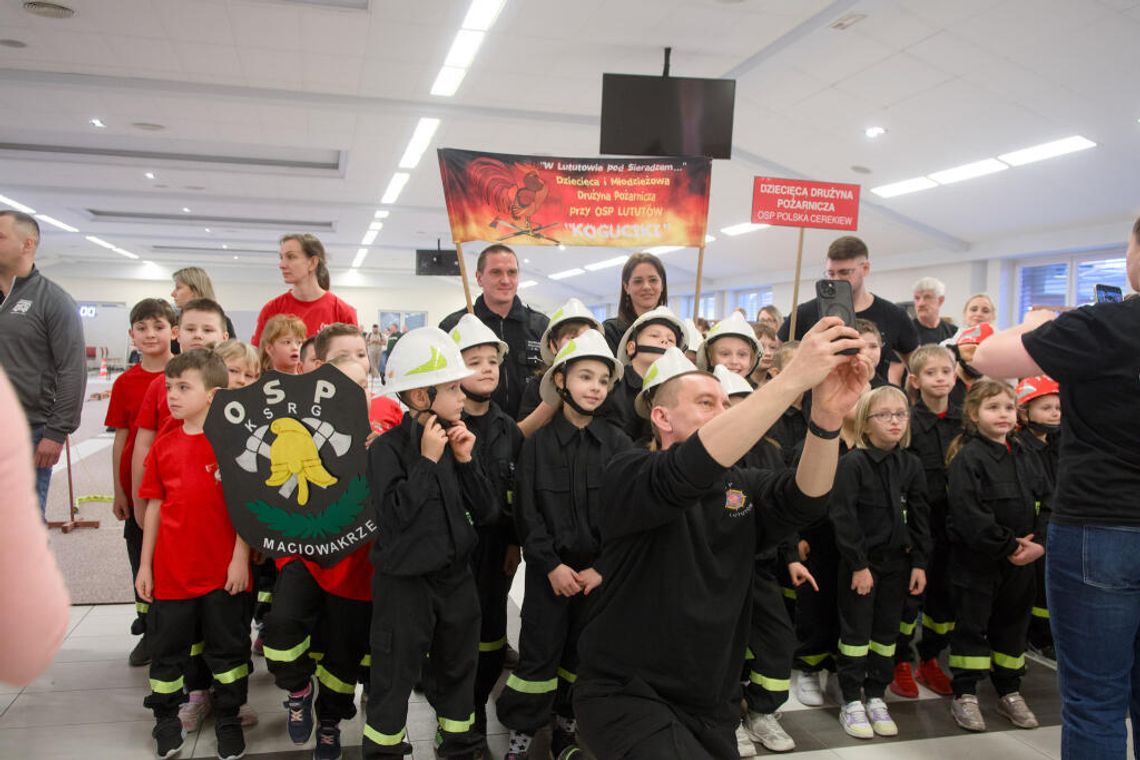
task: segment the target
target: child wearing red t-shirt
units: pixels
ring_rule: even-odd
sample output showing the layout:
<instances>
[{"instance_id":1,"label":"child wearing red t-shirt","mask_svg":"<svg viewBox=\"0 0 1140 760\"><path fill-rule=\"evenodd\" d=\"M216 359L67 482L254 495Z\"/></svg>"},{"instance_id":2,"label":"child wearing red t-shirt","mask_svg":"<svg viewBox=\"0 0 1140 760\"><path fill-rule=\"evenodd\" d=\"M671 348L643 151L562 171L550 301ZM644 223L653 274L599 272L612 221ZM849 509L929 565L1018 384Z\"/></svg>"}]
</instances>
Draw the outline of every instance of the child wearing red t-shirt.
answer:
<instances>
[{"instance_id":1,"label":"child wearing red t-shirt","mask_svg":"<svg viewBox=\"0 0 1140 760\"><path fill-rule=\"evenodd\" d=\"M302 320L292 314L280 314L271 318L266 324L261 336L259 351L263 371L274 371L286 374L299 374L301 370L301 348L306 340L306 326Z\"/></svg>"},{"instance_id":2,"label":"child wearing red t-shirt","mask_svg":"<svg viewBox=\"0 0 1140 760\"><path fill-rule=\"evenodd\" d=\"M313 706L316 695L317 741L314 757L318 760L340 757L340 721L355 717L354 695L368 661L373 569L368 556L372 545L368 542L331 567L322 567L305 558L289 557L277 560L278 579L263 631L263 654L278 687L287 691L288 733L294 744L305 744L314 730ZM356 371L356 381L367 379L367 355L363 336L355 325L337 324L323 328L314 342L316 364L335 363L345 371ZM319 640L322 655L319 663L310 656ZM318 695L312 682L314 674L321 687ZM363 354L363 369L358 360L358 354Z\"/></svg>"},{"instance_id":3,"label":"child wearing red t-shirt","mask_svg":"<svg viewBox=\"0 0 1140 760\"><path fill-rule=\"evenodd\" d=\"M134 518L131 500L132 493L131 464L137 430L136 420L148 387L154 380L163 378L163 370L172 355L170 346L175 318L174 310L166 300L149 298L137 303L131 308L129 334L140 355L140 360L114 381L104 425L116 430L112 449L114 494L113 511L116 518L124 522L124 534L133 578L138 573L142 543L142 522ZM136 618L131 627L132 635L144 634L147 603L136 594ZM129 663L134 667L148 664L145 634L129 654Z\"/></svg>"},{"instance_id":4,"label":"child wearing red t-shirt","mask_svg":"<svg viewBox=\"0 0 1140 760\"><path fill-rule=\"evenodd\" d=\"M171 757L180 751L186 735L177 713L185 697L183 677L198 630L203 636L202 655L214 678L214 706L218 756L222 760L235 760L245 753L245 740L238 712L247 695L249 669L249 547L236 534L227 510L213 448L203 434L203 425L216 389L227 385L227 371L223 360L208 350L189 350L172 359L165 369L168 403L172 417L182 424L173 424L155 440L147 459L139 496L147 500L141 561L135 590L152 605L148 617L148 635L152 660L150 670L151 693L143 703L153 711L157 723L153 732L159 758Z\"/></svg>"}]
</instances>

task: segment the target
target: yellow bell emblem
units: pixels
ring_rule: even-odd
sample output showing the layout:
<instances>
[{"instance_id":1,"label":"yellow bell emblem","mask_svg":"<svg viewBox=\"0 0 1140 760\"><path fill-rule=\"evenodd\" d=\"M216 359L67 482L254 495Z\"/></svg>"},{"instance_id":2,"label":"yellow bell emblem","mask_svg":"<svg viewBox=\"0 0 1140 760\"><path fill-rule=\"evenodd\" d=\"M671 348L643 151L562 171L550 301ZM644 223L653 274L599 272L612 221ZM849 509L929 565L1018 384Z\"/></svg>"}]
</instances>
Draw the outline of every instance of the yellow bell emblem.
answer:
<instances>
[{"instance_id":1,"label":"yellow bell emblem","mask_svg":"<svg viewBox=\"0 0 1140 760\"><path fill-rule=\"evenodd\" d=\"M278 418L271 423L270 430L277 436L270 447L271 477L264 483L268 486L278 486L283 484L291 477L296 477L298 488L297 502L301 506L307 505L309 497L309 482L326 489L338 481L322 465L316 445L309 430L300 422L291 418Z\"/></svg>"}]
</instances>

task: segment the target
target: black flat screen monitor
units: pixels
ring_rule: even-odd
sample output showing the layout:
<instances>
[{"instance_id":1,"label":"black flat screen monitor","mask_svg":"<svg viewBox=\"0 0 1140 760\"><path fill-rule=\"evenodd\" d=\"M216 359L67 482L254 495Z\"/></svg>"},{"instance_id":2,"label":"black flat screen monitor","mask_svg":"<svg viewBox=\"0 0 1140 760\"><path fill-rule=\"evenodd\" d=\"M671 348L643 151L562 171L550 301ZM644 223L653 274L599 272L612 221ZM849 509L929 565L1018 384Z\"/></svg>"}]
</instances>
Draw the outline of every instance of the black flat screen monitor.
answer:
<instances>
[{"instance_id":1,"label":"black flat screen monitor","mask_svg":"<svg viewBox=\"0 0 1140 760\"><path fill-rule=\"evenodd\" d=\"M725 159L731 158L735 88L735 80L631 75L605 73L603 77L600 152L604 154L650 156L702 156Z\"/></svg>"},{"instance_id":2,"label":"black flat screen monitor","mask_svg":"<svg viewBox=\"0 0 1140 760\"><path fill-rule=\"evenodd\" d=\"M418 249L416 253L416 276L460 276L459 262L456 250Z\"/></svg>"}]
</instances>

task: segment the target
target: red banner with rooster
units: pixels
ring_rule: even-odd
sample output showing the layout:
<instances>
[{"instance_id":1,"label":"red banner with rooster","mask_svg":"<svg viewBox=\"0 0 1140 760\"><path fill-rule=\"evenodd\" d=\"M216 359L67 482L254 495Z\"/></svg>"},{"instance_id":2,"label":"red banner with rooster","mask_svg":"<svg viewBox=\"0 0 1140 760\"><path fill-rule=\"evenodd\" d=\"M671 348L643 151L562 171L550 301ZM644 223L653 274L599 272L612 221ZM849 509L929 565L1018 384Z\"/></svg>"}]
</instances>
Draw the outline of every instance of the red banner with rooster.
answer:
<instances>
[{"instance_id":1,"label":"red banner with rooster","mask_svg":"<svg viewBox=\"0 0 1140 760\"><path fill-rule=\"evenodd\" d=\"M705 240L711 175L711 159L699 157L641 158L566 158L486 153L452 149L439 149L440 170L454 242L480 241L519 244L645 248L663 245L700 247Z\"/></svg>"}]
</instances>

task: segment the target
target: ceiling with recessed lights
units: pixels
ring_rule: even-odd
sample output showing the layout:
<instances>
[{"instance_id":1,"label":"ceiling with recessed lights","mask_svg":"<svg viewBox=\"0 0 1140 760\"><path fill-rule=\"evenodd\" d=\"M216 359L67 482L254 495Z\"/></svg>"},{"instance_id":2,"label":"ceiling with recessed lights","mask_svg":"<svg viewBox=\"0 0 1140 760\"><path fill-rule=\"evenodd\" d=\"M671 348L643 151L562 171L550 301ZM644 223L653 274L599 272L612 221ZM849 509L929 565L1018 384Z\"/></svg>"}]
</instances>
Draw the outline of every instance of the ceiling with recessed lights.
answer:
<instances>
[{"instance_id":1,"label":"ceiling with recessed lights","mask_svg":"<svg viewBox=\"0 0 1140 760\"><path fill-rule=\"evenodd\" d=\"M1133 78L1140 65L1140 3L1127 0L738 0L157 0L60 0L47 16L28 13L20 0L0 0L0 203L35 209L46 229L41 261L47 266L99 266L122 277L144 260L172 266L196 264L240 277L271 269L281 233L304 230L320 235L331 253L333 274L354 268L372 284L414 270L414 249L448 245L448 227L434 150L443 147L571 156L597 156L602 72L660 74L664 47L671 46L673 75L737 79L733 159L714 163L705 274L707 289L788 280L795 251L795 230L748 225L754 174L859 183L865 189L859 229L878 260L914 266L950 252L968 259L981 244L1021 235L1131 221L1138 209L1136 176L1140 176L1140 107ZM531 296L549 303L574 295L595 302L614 299L620 250L519 247ZM698 254L682 248L664 252L675 292L691 289ZM810 232L807 256L820 256L832 233Z\"/></svg>"}]
</instances>

